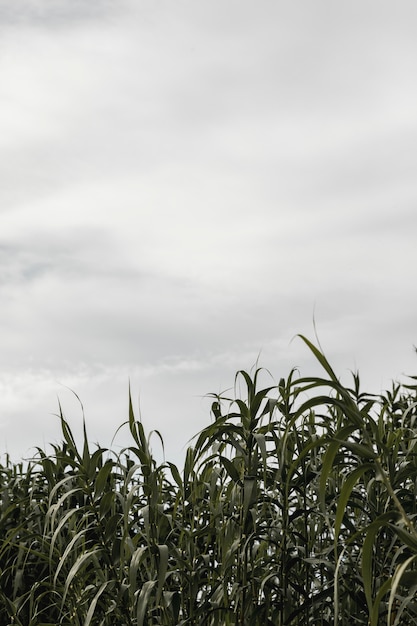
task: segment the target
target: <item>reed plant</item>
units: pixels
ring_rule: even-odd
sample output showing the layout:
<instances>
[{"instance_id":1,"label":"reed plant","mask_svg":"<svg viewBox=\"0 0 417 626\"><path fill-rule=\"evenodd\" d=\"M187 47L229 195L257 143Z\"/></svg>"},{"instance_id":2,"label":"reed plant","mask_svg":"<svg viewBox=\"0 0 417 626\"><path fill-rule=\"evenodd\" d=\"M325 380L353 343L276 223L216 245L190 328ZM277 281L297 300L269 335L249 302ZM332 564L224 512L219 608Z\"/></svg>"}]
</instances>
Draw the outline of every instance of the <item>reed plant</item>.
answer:
<instances>
[{"instance_id":1,"label":"reed plant","mask_svg":"<svg viewBox=\"0 0 417 626\"><path fill-rule=\"evenodd\" d=\"M129 429L131 444L119 452L89 445L85 424L83 441L78 445L60 408L62 441L48 452L38 447L31 461L14 463L7 456L0 466L0 624L26 626L66 625L85 626L285 626L382 625L417 624L417 532L416 528L417 466L417 378L410 378L410 385L395 384L381 396L361 392L359 375L353 375L350 388L341 384L323 353L306 338L301 337L323 368L323 377L300 377L295 370L276 384L260 384L267 374L262 370L237 372L232 396L212 395L212 420L195 438L186 452L182 468L169 461L158 462L152 452L151 437L135 417L129 393L129 416L123 427Z\"/></svg>"}]
</instances>

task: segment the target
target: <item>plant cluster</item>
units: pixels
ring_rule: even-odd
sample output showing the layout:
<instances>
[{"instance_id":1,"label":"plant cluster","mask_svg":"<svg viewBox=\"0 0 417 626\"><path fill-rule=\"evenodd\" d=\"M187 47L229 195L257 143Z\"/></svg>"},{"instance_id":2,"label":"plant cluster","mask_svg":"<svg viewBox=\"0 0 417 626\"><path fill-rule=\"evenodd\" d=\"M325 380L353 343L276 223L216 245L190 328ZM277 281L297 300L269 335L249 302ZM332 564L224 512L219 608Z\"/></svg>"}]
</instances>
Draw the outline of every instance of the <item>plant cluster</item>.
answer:
<instances>
[{"instance_id":1,"label":"plant cluster","mask_svg":"<svg viewBox=\"0 0 417 626\"><path fill-rule=\"evenodd\" d=\"M128 425L133 443L119 453L99 447L91 450L84 427L84 443L78 447L61 410L62 439L50 455L38 447L34 460L13 464L8 457L0 469L0 624L26 626L66 625L77 626L281 626L380 625L417 624L417 531L415 526L417 485L417 384L396 385L382 396L361 393L357 374L350 389L340 383L321 351L302 337L324 368L325 377L298 378L294 370L276 386L260 387L261 370L235 375L244 392L233 398L212 395L213 421L198 435L186 453L183 467L156 461L141 422L135 419L130 400Z\"/></svg>"}]
</instances>

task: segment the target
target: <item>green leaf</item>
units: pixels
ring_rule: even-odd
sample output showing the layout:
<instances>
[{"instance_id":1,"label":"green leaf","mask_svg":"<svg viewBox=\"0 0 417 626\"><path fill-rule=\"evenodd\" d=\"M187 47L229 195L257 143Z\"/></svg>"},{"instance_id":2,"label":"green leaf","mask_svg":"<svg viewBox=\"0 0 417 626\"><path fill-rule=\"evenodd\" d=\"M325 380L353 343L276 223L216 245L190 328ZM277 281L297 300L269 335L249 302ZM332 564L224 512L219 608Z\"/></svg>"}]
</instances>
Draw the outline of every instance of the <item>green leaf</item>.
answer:
<instances>
[{"instance_id":1,"label":"green leaf","mask_svg":"<svg viewBox=\"0 0 417 626\"><path fill-rule=\"evenodd\" d=\"M101 548L97 548L94 550L82 553L71 568L67 576L65 581L64 590L61 607L64 607L66 597L70 586L74 578L81 573L81 572L87 565L89 561L93 561L101 552Z\"/></svg>"},{"instance_id":2,"label":"green leaf","mask_svg":"<svg viewBox=\"0 0 417 626\"><path fill-rule=\"evenodd\" d=\"M310 349L313 353L317 359L333 381L338 382L335 374L333 370L324 355L304 336L300 334L298 335Z\"/></svg>"},{"instance_id":3,"label":"green leaf","mask_svg":"<svg viewBox=\"0 0 417 626\"><path fill-rule=\"evenodd\" d=\"M373 522L367 526L364 532L365 536L362 549L362 575L364 590L370 617L372 614L374 609L374 605L372 597L372 590L374 578L373 575L373 548L376 536L382 527L387 526L392 519L392 518L397 516L397 512L388 512L383 514Z\"/></svg>"},{"instance_id":4,"label":"green leaf","mask_svg":"<svg viewBox=\"0 0 417 626\"><path fill-rule=\"evenodd\" d=\"M101 498L99 508L99 517L101 521L109 512L112 508L115 498L115 493L112 491L107 491Z\"/></svg>"},{"instance_id":5,"label":"green leaf","mask_svg":"<svg viewBox=\"0 0 417 626\"><path fill-rule=\"evenodd\" d=\"M359 480L366 472L374 469L373 465L368 463L360 466L351 472L344 482L338 499L336 515L334 525L334 530L335 534L334 541L337 543L341 525L346 509L348 501L353 489Z\"/></svg>"},{"instance_id":6,"label":"green leaf","mask_svg":"<svg viewBox=\"0 0 417 626\"><path fill-rule=\"evenodd\" d=\"M406 571L413 562L417 559L417 555L413 555L407 559L401 564L397 567L394 574L392 578L392 584L390 596L388 606L388 623L391 624L391 617L393 605L396 596L396 592L402 578Z\"/></svg>"},{"instance_id":7,"label":"green leaf","mask_svg":"<svg viewBox=\"0 0 417 626\"><path fill-rule=\"evenodd\" d=\"M95 478L94 483L94 492L95 500L99 498L105 489L108 478L113 468L113 461L108 460L101 468Z\"/></svg>"},{"instance_id":8,"label":"green leaf","mask_svg":"<svg viewBox=\"0 0 417 626\"><path fill-rule=\"evenodd\" d=\"M365 458L366 459L375 459L379 456L375 451L371 449L368 446L354 442L344 440L340 440L339 443L345 447L351 450L361 459Z\"/></svg>"},{"instance_id":9,"label":"green leaf","mask_svg":"<svg viewBox=\"0 0 417 626\"><path fill-rule=\"evenodd\" d=\"M219 457L222 463L230 477L235 483L241 484L241 481L239 473L235 466L233 462L228 459L227 457L221 456Z\"/></svg>"},{"instance_id":10,"label":"green leaf","mask_svg":"<svg viewBox=\"0 0 417 626\"><path fill-rule=\"evenodd\" d=\"M137 626L143 626L145 617L148 607L149 600L154 587L155 587L156 581L146 581L143 585L137 600Z\"/></svg>"},{"instance_id":11,"label":"green leaf","mask_svg":"<svg viewBox=\"0 0 417 626\"><path fill-rule=\"evenodd\" d=\"M172 476L174 479L178 487L181 489L183 488L183 483L179 472L177 466L170 462L167 463L168 467L169 466Z\"/></svg>"},{"instance_id":12,"label":"green leaf","mask_svg":"<svg viewBox=\"0 0 417 626\"><path fill-rule=\"evenodd\" d=\"M111 580L105 582L100 586L91 603L87 612L85 620L83 626L89 626L93 618L97 603L100 597L105 590L109 587L113 586L114 582Z\"/></svg>"},{"instance_id":13,"label":"green leaf","mask_svg":"<svg viewBox=\"0 0 417 626\"><path fill-rule=\"evenodd\" d=\"M406 530L400 526L394 524L390 524L390 526L395 533L397 534L401 541L415 552L417 552L417 541L413 535L412 535Z\"/></svg>"},{"instance_id":14,"label":"green leaf","mask_svg":"<svg viewBox=\"0 0 417 626\"><path fill-rule=\"evenodd\" d=\"M380 626L380 606L383 598L389 591L391 587L392 582L392 578L390 577L382 584L377 594L373 605L372 610L370 615L369 626ZM388 624L392 624L388 616L388 618Z\"/></svg>"},{"instance_id":15,"label":"green leaf","mask_svg":"<svg viewBox=\"0 0 417 626\"><path fill-rule=\"evenodd\" d=\"M323 459L320 477L319 488L319 495L321 508L324 513L326 510L325 503L326 487L327 481L333 466L336 455L339 450L341 445L345 442L347 437L355 430L355 426L349 425L338 432L336 437L330 441Z\"/></svg>"},{"instance_id":16,"label":"green leaf","mask_svg":"<svg viewBox=\"0 0 417 626\"><path fill-rule=\"evenodd\" d=\"M161 596L164 584L168 566L168 559L169 553L167 545L159 545L157 546L159 553L158 576L158 585L156 595L156 603L159 603Z\"/></svg>"}]
</instances>

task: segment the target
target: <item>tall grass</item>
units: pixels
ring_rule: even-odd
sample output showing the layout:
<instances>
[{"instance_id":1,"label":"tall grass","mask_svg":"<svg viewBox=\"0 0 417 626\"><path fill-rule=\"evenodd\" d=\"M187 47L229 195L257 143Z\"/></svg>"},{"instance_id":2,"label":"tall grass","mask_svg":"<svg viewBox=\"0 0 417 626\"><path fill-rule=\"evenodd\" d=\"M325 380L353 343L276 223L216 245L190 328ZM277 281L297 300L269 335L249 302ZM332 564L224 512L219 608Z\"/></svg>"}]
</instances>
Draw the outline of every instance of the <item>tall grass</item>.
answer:
<instances>
[{"instance_id":1,"label":"tall grass","mask_svg":"<svg viewBox=\"0 0 417 626\"><path fill-rule=\"evenodd\" d=\"M40 448L30 463L13 463L8 457L0 468L0 624L25 626L68 625L262 626L360 624L373 626L417 623L417 531L415 526L417 474L417 377L407 386L395 385L381 397L361 392L359 376L354 374L351 387L342 386L323 354L303 336L303 340L323 367L323 377L299 378L294 370L277 385L261 386L262 371L236 373L234 397L212 396L212 420L187 450L182 468L168 461L159 465L152 453L149 438L129 403L129 417L124 427L130 429L131 445L119 453L98 447L91 450L85 428L83 445L78 446L61 411L62 441L48 454Z\"/></svg>"}]
</instances>

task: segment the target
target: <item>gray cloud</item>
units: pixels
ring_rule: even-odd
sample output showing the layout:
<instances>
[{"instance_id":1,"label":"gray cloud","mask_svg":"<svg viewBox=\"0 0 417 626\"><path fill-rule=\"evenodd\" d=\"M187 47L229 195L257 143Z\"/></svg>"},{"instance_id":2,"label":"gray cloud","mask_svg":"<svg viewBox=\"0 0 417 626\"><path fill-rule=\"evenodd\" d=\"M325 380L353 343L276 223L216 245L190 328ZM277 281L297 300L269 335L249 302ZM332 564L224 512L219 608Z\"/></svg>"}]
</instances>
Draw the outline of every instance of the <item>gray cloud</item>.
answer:
<instances>
[{"instance_id":1,"label":"gray cloud","mask_svg":"<svg viewBox=\"0 0 417 626\"><path fill-rule=\"evenodd\" d=\"M22 2L17 9L0 2L3 13L0 59L2 107L1 133L0 236L0 393L1 430L15 454L58 434L52 418L57 393L77 426L80 412L68 385L83 399L92 438L110 437L126 415L127 384L130 377L146 424L167 434L170 452L178 456L182 445L208 418L208 406L199 396L231 386L236 368L250 368L257 358L279 378L297 364L304 373L318 368L299 340L290 341L299 331L312 336L314 316L323 348L343 377L358 366L366 382L378 389L414 367L415 319L414 277L416 220L414 60L417 46L413 28L414 3L364 3L360 7L323 2L296 5L210 2L96 3L58 2L49 10L44 2Z\"/></svg>"},{"instance_id":2,"label":"gray cloud","mask_svg":"<svg viewBox=\"0 0 417 626\"><path fill-rule=\"evenodd\" d=\"M45 0L20 0L19 3L11 3L6 0L0 0L0 21L2 27L19 26L28 24L32 27L39 27L44 28L60 26L67 28L74 22L89 20L95 20L107 15L118 8L119 12L122 7L122 2L117 3L113 0L96 0L93 4L85 0L54 0L53 4Z\"/></svg>"}]
</instances>

